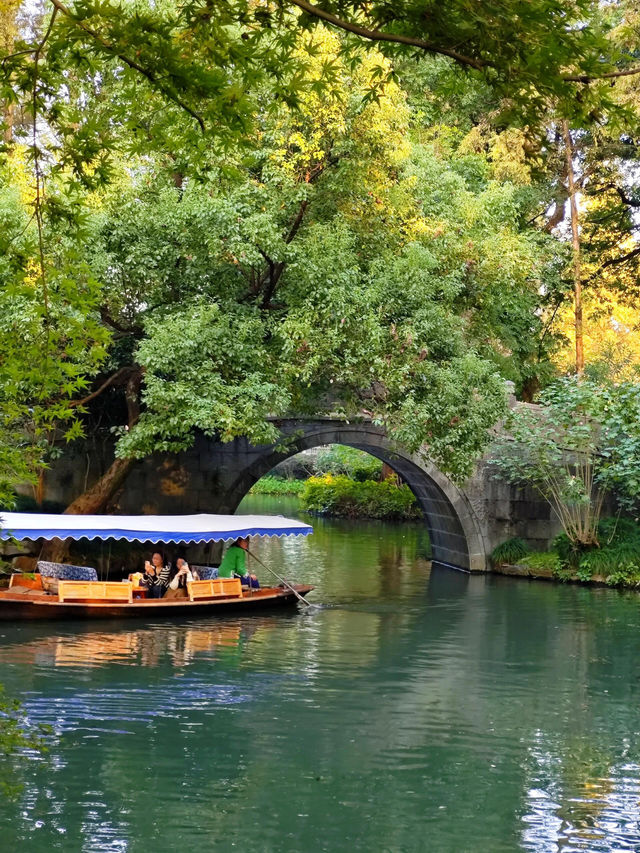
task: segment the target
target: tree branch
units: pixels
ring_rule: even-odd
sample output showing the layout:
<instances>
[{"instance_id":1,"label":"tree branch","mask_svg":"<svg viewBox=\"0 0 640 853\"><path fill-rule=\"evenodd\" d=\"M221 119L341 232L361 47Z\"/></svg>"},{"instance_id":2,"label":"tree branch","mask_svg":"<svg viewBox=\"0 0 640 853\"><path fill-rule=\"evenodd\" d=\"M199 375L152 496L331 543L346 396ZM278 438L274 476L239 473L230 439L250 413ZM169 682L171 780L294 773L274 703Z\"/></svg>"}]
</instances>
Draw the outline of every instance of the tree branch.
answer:
<instances>
[{"instance_id":1,"label":"tree branch","mask_svg":"<svg viewBox=\"0 0 640 853\"><path fill-rule=\"evenodd\" d=\"M132 335L135 337L141 337L143 329L139 326L133 326L129 327L125 326L111 316L105 306L100 306L99 311L102 321L116 331L125 336Z\"/></svg>"},{"instance_id":2,"label":"tree branch","mask_svg":"<svg viewBox=\"0 0 640 853\"><path fill-rule=\"evenodd\" d=\"M295 237L299 229L309 203L308 200L304 200L301 204L299 210L288 234L285 240L285 244L290 244Z\"/></svg>"},{"instance_id":3,"label":"tree branch","mask_svg":"<svg viewBox=\"0 0 640 853\"><path fill-rule=\"evenodd\" d=\"M602 264L597 272L591 278L601 272L608 267L625 263L640 255L640 247L637 247L626 254L615 258L609 259Z\"/></svg>"},{"instance_id":4,"label":"tree branch","mask_svg":"<svg viewBox=\"0 0 640 853\"><path fill-rule=\"evenodd\" d=\"M455 51L415 37L383 32L379 30L372 30L342 19L304 0L290 0L293 4L309 15L323 20L339 28L370 40L390 42L402 44L420 48L427 52L447 56L461 65L479 70L492 65L492 63L466 56Z\"/></svg>"},{"instance_id":5,"label":"tree branch","mask_svg":"<svg viewBox=\"0 0 640 853\"><path fill-rule=\"evenodd\" d=\"M59 0L50 0L54 7L63 14L79 28L86 33L107 51L117 57L125 64L145 77L149 82L197 121L204 134L206 130L203 118L177 95L163 84L159 79L156 74L120 52L116 46L112 44L99 33L90 27L81 20Z\"/></svg>"},{"instance_id":6,"label":"tree branch","mask_svg":"<svg viewBox=\"0 0 640 853\"><path fill-rule=\"evenodd\" d=\"M625 193L623 189L616 186L611 187L616 191L623 203L628 206L635 207L640 207L640 201L630 199Z\"/></svg>"},{"instance_id":7,"label":"tree branch","mask_svg":"<svg viewBox=\"0 0 640 853\"><path fill-rule=\"evenodd\" d=\"M125 376L127 376L133 372L139 372L136 368L129 366L121 368L112 375L97 389L86 397L80 400L72 401L68 404L71 407L77 407L85 405L100 395L109 387Z\"/></svg>"},{"instance_id":8,"label":"tree branch","mask_svg":"<svg viewBox=\"0 0 640 853\"><path fill-rule=\"evenodd\" d=\"M555 206L554 211L550 216L543 229L545 232L549 233L565 219L565 209L567 197L565 192L564 197L555 199L554 202Z\"/></svg>"},{"instance_id":9,"label":"tree branch","mask_svg":"<svg viewBox=\"0 0 640 853\"><path fill-rule=\"evenodd\" d=\"M296 6L310 16L318 18L343 30L373 41L382 41L402 44L419 48L427 52L447 56L462 66L482 70L489 67L495 67L495 63L485 60L478 59L462 54L457 51L420 38L380 31L376 29L372 30L341 18L305 0L291 0L292 4ZM580 74L562 75L561 79L565 82L572 82L586 84L599 80L622 78L640 74L640 66L635 66L627 69L605 72L601 74Z\"/></svg>"},{"instance_id":10,"label":"tree branch","mask_svg":"<svg viewBox=\"0 0 640 853\"><path fill-rule=\"evenodd\" d=\"M596 80L611 79L635 75L640 73L640 66L628 69L610 72L606 72L600 75L589 75L585 74L579 75L567 75L562 77L562 80L566 82L574 82L588 84Z\"/></svg>"}]
</instances>

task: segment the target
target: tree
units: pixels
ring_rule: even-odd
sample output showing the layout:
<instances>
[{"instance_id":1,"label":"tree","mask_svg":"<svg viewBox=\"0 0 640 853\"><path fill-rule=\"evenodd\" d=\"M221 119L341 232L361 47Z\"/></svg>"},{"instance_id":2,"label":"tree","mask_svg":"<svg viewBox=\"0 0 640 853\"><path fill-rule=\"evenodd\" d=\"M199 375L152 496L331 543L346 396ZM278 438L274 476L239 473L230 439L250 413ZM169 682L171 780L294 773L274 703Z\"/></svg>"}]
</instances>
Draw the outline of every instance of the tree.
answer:
<instances>
[{"instance_id":1,"label":"tree","mask_svg":"<svg viewBox=\"0 0 640 853\"><path fill-rule=\"evenodd\" d=\"M640 371L640 311L615 289L602 285L586 289L584 303L584 350L587 376L601 382L637 381ZM556 330L563 333L568 341L572 338L573 312L570 305L564 304L558 312L554 323ZM568 346L558 351L556 358L559 369L565 373L573 370L575 356L572 348Z\"/></svg>"},{"instance_id":2,"label":"tree","mask_svg":"<svg viewBox=\"0 0 640 853\"><path fill-rule=\"evenodd\" d=\"M138 455L188 446L197 428L227 439L242 433L261 441L277 437L268 413L366 410L409 448L427 444L434 459L458 477L468 472L504 402L499 369L529 394L548 378L550 334L539 304L557 291L557 253L525 224L535 203L524 133L495 133L486 152L442 151L442 138L425 136L411 149L409 111L388 59L320 26L314 8L301 15L297 4L224 3L63 5L55 0L52 14L0 64L5 102L30 104L31 122L15 129L15 138L30 141L35 190L34 213L39 246L61 208L69 220L91 223L84 259L102 288L97 312L114 344L92 388L71 402L107 412L110 425L120 430L119 456L102 481L70 509L91 512L103 507ZM435 63L469 65L481 76L464 82L498 105L503 122L507 105L528 121L528 107L552 96L566 104L590 73L627 74L629 53L607 54L599 25L556 32L549 84L541 73L542 54L549 45L548 20L523 3L521 17L503 22L503 31L490 29L497 7L484 2L470 25L465 4L457 2L444 17L434 4L430 48L411 44L402 32L425 23L410 3L371 21L404 38L382 41L442 55ZM382 6L338 3L333 12L376 17ZM599 83L589 87L579 112L607 93ZM59 208L48 194L57 181L72 201ZM571 11L596 22L596 6L580 2ZM472 65L450 55L455 41L466 44ZM554 18L563 4L549 2L543 7ZM38 276L39 295L46 302L46 276Z\"/></svg>"},{"instance_id":3,"label":"tree","mask_svg":"<svg viewBox=\"0 0 640 853\"><path fill-rule=\"evenodd\" d=\"M192 441L194 428L226 439L245 434L257 441L274 440L278 433L265 415L340 410L353 415L364 407L404 443L416 448L428 439L433 456L460 476L467 472L503 402L502 384L491 363L473 356L463 323L453 316L460 290L459 247L432 258L416 239L428 231L414 192L418 178L402 169L408 157L402 93L392 86L379 102L364 102L366 62L355 75L343 65L342 87L320 105L313 93L297 112L284 111L264 126L258 150L237 164L243 171L220 191L209 184L175 188L159 171L132 187L130 198L119 192L112 217L105 226L104 254L95 260L117 285L116 298L129 293L129 303L106 310L115 327L138 329L137 359L144 370L141 419L120 438L121 456L143 456L154 450L180 450ZM327 37L317 49L319 62L339 47L335 37Z\"/></svg>"},{"instance_id":4,"label":"tree","mask_svg":"<svg viewBox=\"0 0 640 853\"><path fill-rule=\"evenodd\" d=\"M638 99L633 76L612 78L607 99L591 102L591 116L580 115L559 97L548 97L537 116L537 124L546 128L544 136L537 135L532 128L505 127L503 106L494 88L469 77L461 82L446 61L439 60L412 65L406 61L400 64L400 75L407 79L411 100L426 118L432 134L438 126L446 128L458 151L485 152L497 173L510 174L515 182L529 186L529 219L541 229L572 246L571 254L566 254L566 269L559 269L555 284L542 295L541 306L547 345L560 333L571 336L574 346L573 369L584 369L585 338L590 336L589 328L581 322L582 304L597 305L600 291L619 292L620 305L632 305L637 295L639 253L634 212L637 199L637 159ZM637 13L631 4L606 6L606 35L611 53L629 51L637 41ZM572 330L566 321L568 301L573 302ZM558 245L555 258L561 262L563 255ZM568 363L563 354L560 360L563 367ZM580 101L585 94L575 93Z\"/></svg>"}]
</instances>

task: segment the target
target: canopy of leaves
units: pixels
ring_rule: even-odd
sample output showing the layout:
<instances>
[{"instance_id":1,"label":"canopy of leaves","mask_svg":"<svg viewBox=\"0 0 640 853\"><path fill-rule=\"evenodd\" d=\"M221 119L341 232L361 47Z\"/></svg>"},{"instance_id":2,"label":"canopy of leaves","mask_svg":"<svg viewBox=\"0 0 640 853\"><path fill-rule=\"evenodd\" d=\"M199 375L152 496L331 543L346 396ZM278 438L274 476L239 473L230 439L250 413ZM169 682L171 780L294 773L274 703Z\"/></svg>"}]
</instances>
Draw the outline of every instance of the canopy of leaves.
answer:
<instances>
[{"instance_id":1,"label":"canopy of leaves","mask_svg":"<svg viewBox=\"0 0 640 853\"><path fill-rule=\"evenodd\" d=\"M34 217L29 215L29 202L33 194L18 152L0 171L0 494L5 500L10 484L31 477L36 461L46 461L48 443L62 431L68 441L82 435L82 423L75 400L84 391L104 360L109 334L100 321L97 308L100 286L90 271L83 248L85 233L72 218L66 217L62 199L59 204L53 195L50 201L49 227L40 246Z\"/></svg>"},{"instance_id":2,"label":"canopy of leaves","mask_svg":"<svg viewBox=\"0 0 640 853\"><path fill-rule=\"evenodd\" d=\"M6 300L4 372L6 469L24 459L24 441L41 461L58 431L80 435L83 398L88 400L93 425L103 416L118 432L121 457L187 447L197 430L227 440L243 434L258 442L277 438L276 418L291 414L326 413L372 417L410 449L426 448L433 460L458 477L468 474L504 404L503 378L511 378L528 398L552 376L554 314L564 295L566 255L556 240L533 229L558 190L543 135L525 129L547 125L550 110L579 122L598 110L629 105L599 82L584 88L585 77L632 72L633 45L619 34L621 15L602 13L596 2L469 2L331 3L322 8L305 3L202 0L185 3L47 1L44 16L19 29L9 15L0 60L0 93L7 150L14 158L17 141L29 142L29 171L17 196L15 175L0 188L9 226L0 298ZM431 58L415 65L407 49ZM504 129L508 114L522 129ZM388 55L365 48L374 40ZM122 377L135 378L121 395Z\"/></svg>"},{"instance_id":3,"label":"canopy of leaves","mask_svg":"<svg viewBox=\"0 0 640 853\"><path fill-rule=\"evenodd\" d=\"M55 15L45 64L40 72L49 92L61 95L60 74L67 72L67 108L58 102L52 115L70 135L74 88L116 74L122 84L122 97L114 106L122 122L134 123L122 107L138 100L141 106L158 95L190 115L195 127L214 128L223 141L245 131L252 104L250 93L259 81L269 79L277 100L291 104L305 88L305 69L297 50L302 32L324 24L349 35L342 51L353 62L361 46L374 42L389 55L412 52L443 56L470 72L480 74L502 95L507 95L522 117L533 119L550 98L562 101L571 112L586 114L596 94L604 98L605 89L583 87L585 81L626 70L636 63L633 48L621 40L614 42L607 36L618 21L604 14L597 0L549 0L506 2L502 0L454 0L445 4L431 0L378 1L334 0L330 3L276 0L191 0L185 3L131 1L127 2L80 0L72 3L50 0L45 5L45 15ZM32 91L29 47L24 43L3 66L4 85L13 92ZM85 143L97 135L105 143L101 114L85 118ZM323 80L328 83L336 68L328 61L323 68ZM158 128L166 127L166 117L155 117ZM575 98L577 88L582 90L582 98Z\"/></svg>"}]
</instances>

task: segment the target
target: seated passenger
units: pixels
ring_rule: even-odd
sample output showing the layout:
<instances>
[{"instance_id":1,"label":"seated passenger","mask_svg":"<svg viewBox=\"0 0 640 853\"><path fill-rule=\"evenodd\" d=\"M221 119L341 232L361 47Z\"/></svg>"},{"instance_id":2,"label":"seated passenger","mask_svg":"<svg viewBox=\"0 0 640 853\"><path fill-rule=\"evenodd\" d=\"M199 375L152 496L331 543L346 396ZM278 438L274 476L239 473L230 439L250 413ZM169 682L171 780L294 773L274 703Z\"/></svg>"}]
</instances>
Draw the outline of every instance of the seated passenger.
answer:
<instances>
[{"instance_id":1,"label":"seated passenger","mask_svg":"<svg viewBox=\"0 0 640 853\"><path fill-rule=\"evenodd\" d=\"M181 557L176 560L176 571L170 582L164 597L168 599L177 598L188 598L187 582L200 579L196 571L192 571L184 558Z\"/></svg>"},{"instance_id":2,"label":"seated passenger","mask_svg":"<svg viewBox=\"0 0 640 853\"><path fill-rule=\"evenodd\" d=\"M253 574L248 574L246 552L249 546L249 542L248 538L239 538L228 548L223 558L218 571L219 578L231 578L235 577L240 578L243 585L255 588L259 588L259 583L257 577Z\"/></svg>"},{"instance_id":3,"label":"seated passenger","mask_svg":"<svg viewBox=\"0 0 640 853\"><path fill-rule=\"evenodd\" d=\"M153 552L151 562L145 560L145 570L140 584L148 589L150 598L162 598L164 595L169 583L170 571L170 564L165 565L164 556L159 552Z\"/></svg>"}]
</instances>

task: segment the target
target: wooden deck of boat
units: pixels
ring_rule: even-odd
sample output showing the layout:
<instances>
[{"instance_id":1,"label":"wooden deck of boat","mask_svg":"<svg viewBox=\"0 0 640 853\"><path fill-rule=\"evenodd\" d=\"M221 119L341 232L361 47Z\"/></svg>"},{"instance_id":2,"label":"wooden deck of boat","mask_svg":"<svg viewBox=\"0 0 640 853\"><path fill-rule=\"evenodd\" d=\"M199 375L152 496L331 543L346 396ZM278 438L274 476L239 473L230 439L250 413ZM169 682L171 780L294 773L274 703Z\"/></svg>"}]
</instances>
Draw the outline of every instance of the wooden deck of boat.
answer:
<instances>
[{"instance_id":1,"label":"wooden deck of boat","mask_svg":"<svg viewBox=\"0 0 640 853\"><path fill-rule=\"evenodd\" d=\"M57 597L40 590L15 587L0 591L0 620L63 619L84 619L121 618L175 615L185 615L191 611L200 615L217 613L221 614L242 610L249 612L260 609L295 605L299 600L293 591L283 587L267 587L247 592L240 598L209 599L194 601L183 599L135 599L131 602L113 602L94 600L77 600L60 602ZM292 585L299 595L305 596L314 587L306 585Z\"/></svg>"}]
</instances>

